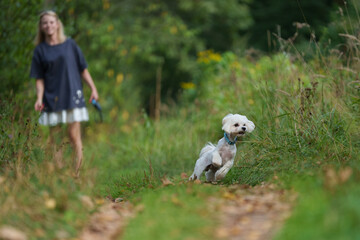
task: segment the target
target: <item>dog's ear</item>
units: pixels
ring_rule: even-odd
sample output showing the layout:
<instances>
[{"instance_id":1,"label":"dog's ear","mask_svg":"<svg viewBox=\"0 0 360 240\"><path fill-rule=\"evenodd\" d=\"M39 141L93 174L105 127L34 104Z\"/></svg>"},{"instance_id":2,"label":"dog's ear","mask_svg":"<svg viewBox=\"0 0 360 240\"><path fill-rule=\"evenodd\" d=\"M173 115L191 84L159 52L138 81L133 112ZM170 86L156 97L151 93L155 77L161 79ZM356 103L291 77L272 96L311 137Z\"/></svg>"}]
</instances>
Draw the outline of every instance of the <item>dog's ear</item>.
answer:
<instances>
[{"instance_id":1,"label":"dog's ear","mask_svg":"<svg viewBox=\"0 0 360 240\"><path fill-rule=\"evenodd\" d=\"M250 133L251 132L255 129L255 125L252 121L248 120L247 124L246 124L248 128L247 131L248 132Z\"/></svg>"},{"instance_id":2,"label":"dog's ear","mask_svg":"<svg viewBox=\"0 0 360 240\"><path fill-rule=\"evenodd\" d=\"M231 127L229 119L233 116L233 114L229 114L225 116L222 121L222 130L228 133L230 133L231 129L229 128Z\"/></svg>"}]
</instances>

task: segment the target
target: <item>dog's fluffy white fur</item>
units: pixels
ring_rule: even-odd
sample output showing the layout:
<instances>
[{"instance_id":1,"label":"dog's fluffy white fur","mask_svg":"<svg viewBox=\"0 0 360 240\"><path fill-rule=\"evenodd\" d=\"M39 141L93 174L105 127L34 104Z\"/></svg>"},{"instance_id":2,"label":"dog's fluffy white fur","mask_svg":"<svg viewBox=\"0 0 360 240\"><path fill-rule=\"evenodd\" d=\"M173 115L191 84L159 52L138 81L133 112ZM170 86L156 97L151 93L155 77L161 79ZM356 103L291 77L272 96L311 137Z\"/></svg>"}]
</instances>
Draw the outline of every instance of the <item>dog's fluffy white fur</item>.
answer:
<instances>
[{"instance_id":1,"label":"dog's fluffy white fur","mask_svg":"<svg viewBox=\"0 0 360 240\"><path fill-rule=\"evenodd\" d=\"M196 162L194 171L188 180L200 179L201 175L205 170L206 181L211 182L220 180L224 178L233 165L236 153L236 142L237 138L241 137L248 133L252 132L255 128L255 126L253 122L247 119L247 117L242 115L236 114L229 114L223 118L222 123L222 130L225 132L224 137L219 140L217 145L209 143L201 150L199 158Z\"/></svg>"}]
</instances>

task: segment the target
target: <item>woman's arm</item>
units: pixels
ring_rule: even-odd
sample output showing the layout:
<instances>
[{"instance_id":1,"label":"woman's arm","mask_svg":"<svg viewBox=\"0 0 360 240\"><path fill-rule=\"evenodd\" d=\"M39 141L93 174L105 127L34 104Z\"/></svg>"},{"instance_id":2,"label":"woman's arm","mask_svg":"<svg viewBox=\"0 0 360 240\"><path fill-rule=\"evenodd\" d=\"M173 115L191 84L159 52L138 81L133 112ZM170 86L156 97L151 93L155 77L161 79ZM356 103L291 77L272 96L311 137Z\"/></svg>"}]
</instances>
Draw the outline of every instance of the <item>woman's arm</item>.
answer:
<instances>
[{"instance_id":1,"label":"woman's arm","mask_svg":"<svg viewBox=\"0 0 360 240\"><path fill-rule=\"evenodd\" d=\"M92 100L93 99L98 100L99 97L98 94L96 87L90 74L88 70L86 69L85 68L81 75L84 80L90 88L91 90L91 95L89 101L90 103Z\"/></svg>"},{"instance_id":2,"label":"woman's arm","mask_svg":"<svg viewBox=\"0 0 360 240\"><path fill-rule=\"evenodd\" d=\"M43 103L44 87L44 80L42 79L36 79L36 89L37 99L34 106L36 112L37 111L41 111L43 108Z\"/></svg>"}]
</instances>

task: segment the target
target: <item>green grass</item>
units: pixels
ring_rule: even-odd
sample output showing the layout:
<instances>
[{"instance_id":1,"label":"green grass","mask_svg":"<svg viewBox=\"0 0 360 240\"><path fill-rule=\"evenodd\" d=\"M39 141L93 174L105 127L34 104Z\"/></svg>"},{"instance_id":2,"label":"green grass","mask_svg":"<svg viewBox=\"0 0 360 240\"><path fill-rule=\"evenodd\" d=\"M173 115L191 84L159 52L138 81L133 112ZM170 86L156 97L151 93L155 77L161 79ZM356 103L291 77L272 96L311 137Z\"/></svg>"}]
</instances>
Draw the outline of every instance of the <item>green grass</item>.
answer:
<instances>
[{"instance_id":1,"label":"green grass","mask_svg":"<svg viewBox=\"0 0 360 240\"><path fill-rule=\"evenodd\" d=\"M198 66L203 69L202 83L190 92L185 92L180 103L164 111L160 121L154 122L144 113L132 113L129 118L120 116L124 114L117 111L115 118L100 124L92 122L83 125L85 161L80 179L74 180L72 176L70 151L65 156L66 168L57 169L50 154L45 151L47 131L34 125L37 117L33 112L28 121L24 116L32 111L25 100L16 98L13 102L2 102L1 122L3 147L1 151L0 190L0 225L7 224L21 229L33 239L53 239L66 232L68 238L76 237L104 197L123 198L143 208L135 218L131 220L123 235L124 239L161 239L169 236L173 239L211 238L216 222L204 204L209 196L216 196L220 186L181 184L180 174L191 174L200 150L208 141L215 143L222 137L221 120L228 112L244 114L257 125L255 131L238 144L238 151L235 165L223 181L225 185L238 183L256 185L264 181L270 181L283 188L294 190L299 193L293 213L276 239L357 239L360 210L358 203L360 189L359 178L360 160L359 89L353 80L358 76L354 72L340 70L339 61L329 57L324 65L317 59L305 64L291 60L289 56L282 54L261 58L255 63L226 52L220 61ZM89 196L95 204L94 208L86 206L80 199L84 195ZM165 176L177 184L163 188L161 179ZM351 175L346 181L339 180L347 167L352 170ZM55 200L55 206L49 206L49 200ZM326 77L318 78L318 72ZM336 174L329 175L331 168Z\"/></svg>"},{"instance_id":2,"label":"green grass","mask_svg":"<svg viewBox=\"0 0 360 240\"><path fill-rule=\"evenodd\" d=\"M217 223L212 220L212 213L208 211L207 198L218 193L218 188L211 186L202 186L191 184L182 184L180 185L170 186L153 190L146 190L140 195L134 195L135 200L139 202L144 209L138 215L128 226L122 239L128 240L135 239L193 239L200 238L213 239L212 230Z\"/></svg>"}]
</instances>

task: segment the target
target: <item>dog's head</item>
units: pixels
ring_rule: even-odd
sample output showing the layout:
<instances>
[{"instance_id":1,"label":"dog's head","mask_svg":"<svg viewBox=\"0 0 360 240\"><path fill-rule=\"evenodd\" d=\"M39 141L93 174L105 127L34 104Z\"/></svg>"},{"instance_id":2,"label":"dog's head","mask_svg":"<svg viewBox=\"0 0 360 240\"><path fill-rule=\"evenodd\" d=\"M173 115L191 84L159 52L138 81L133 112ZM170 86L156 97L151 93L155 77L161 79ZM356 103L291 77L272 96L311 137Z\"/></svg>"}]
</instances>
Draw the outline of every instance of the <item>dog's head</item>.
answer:
<instances>
[{"instance_id":1,"label":"dog's head","mask_svg":"<svg viewBox=\"0 0 360 240\"><path fill-rule=\"evenodd\" d=\"M222 123L222 130L229 134L231 134L239 137L251 132L255 129L255 126L253 122L247 119L247 117L242 115L236 114L229 114L223 118Z\"/></svg>"}]
</instances>

